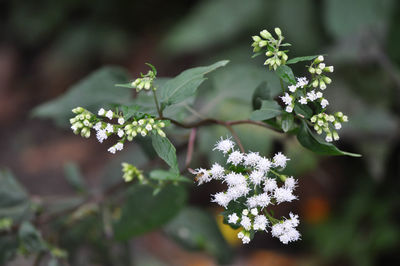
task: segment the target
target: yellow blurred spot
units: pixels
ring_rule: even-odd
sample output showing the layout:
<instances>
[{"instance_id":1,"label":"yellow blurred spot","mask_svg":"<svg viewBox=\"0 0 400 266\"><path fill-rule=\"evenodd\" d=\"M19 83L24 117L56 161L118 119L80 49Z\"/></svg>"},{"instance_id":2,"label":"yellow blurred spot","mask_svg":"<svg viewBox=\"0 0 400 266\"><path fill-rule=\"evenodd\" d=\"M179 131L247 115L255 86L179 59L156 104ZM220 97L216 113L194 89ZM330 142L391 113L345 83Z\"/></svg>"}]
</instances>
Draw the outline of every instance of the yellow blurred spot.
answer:
<instances>
[{"instance_id":1,"label":"yellow blurred spot","mask_svg":"<svg viewBox=\"0 0 400 266\"><path fill-rule=\"evenodd\" d=\"M216 218L217 224L223 236L228 243L232 246L237 246L241 244L241 241L237 236L241 229L232 229L230 226L223 223L223 216L218 214L215 218Z\"/></svg>"}]
</instances>

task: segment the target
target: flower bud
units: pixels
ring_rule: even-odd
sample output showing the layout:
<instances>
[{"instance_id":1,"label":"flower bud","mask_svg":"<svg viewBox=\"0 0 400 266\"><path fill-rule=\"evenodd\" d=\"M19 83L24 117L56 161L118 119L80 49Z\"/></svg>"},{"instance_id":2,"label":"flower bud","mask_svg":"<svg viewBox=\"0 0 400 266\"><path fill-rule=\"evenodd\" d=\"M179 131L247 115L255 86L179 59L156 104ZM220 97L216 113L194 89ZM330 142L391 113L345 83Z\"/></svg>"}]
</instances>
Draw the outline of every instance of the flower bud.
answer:
<instances>
[{"instance_id":1,"label":"flower bud","mask_svg":"<svg viewBox=\"0 0 400 266\"><path fill-rule=\"evenodd\" d=\"M273 36L266 30L264 30L260 32L261 37L263 37L265 39L269 39Z\"/></svg>"},{"instance_id":2,"label":"flower bud","mask_svg":"<svg viewBox=\"0 0 400 266\"><path fill-rule=\"evenodd\" d=\"M326 84L330 84L332 81L329 77L325 76L323 76L323 79Z\"/></svg>"},{"instance_id":3,"label":"flower bud","mask_svg":"<svg viewBox=\"0 0 400 266\"><path fill-rule=\"evenodd\" d=\"M332 66L328 66L330 67L325 67L323 70L323 71L328 72L333 72L334 71L334 67Z\"/></svg>"},{"instance_id":4,"label":"flower bud","mask_svg":"<svg viewBox=\"0 0 400 266\"><path fill-rule=\"evenodd\" d=\"M148 133L147 130L145 130L145 129L140 132L140 133L142 137L145 137L147 134Z\"/></svg>"},{"instance_id":5,"label":"flower bud","mask_svg":"<svg viewBox=\"0 0 400 266\"><path fill-rule=\"evenodd\" d=\"M149 90L151 86L151 84L148 80L147 83L146 81L144 86L145 90Z\"/></svg>"},{"instance_id":6,"label":"flower bud","mask_svg":"<svg viewBox=\"0 0 400 266\"><path fill-rule=\"evenodd\" d=\"M252 36L253 41L257 43L261 41L261 38L258 36Z\"/></svg>"},{"instance_id":7,"label":"flower bud","mask_svg":"<svg viewBox=\"0 0 400 266\"><path fill-rule=\"evenodd\" d=\"M267 51L266 54L266 56L272 56L273 54L273 52L271 51Z\"/></svg>"},{"instance_id":8,"label":"flower bud","mask_svg":"<svg viewBox=\"0 0 400 266\"><path fill-rule=\"evenodd\" d=\"M267 46L268 42L264 40L262 41L261 41L258 43L259 47L263 47Z\"/></svg>"},{"instance_id":9,"label":"flower bud","mask_svg":"<svg viewBox=\"0 0 400 266\"><path fill-rule=\"evenodd\" d=\"M322 80L320 80L320 84L318 85L320 85L320 89L323 90L327 89L326 88L326 85L324 81Z\"/></svg>"},{"instance_id":10,"label":"flower bud","mask_svg":"<svg viewBox=\"0 0 400 266\"><path fill-rule=\"evenodd\" d=\"M315 73L315 69L313 67L309 67L309 69L308 69L311 74L314 74Z\"/></svg>"},{"instance_id":11,"label":"flower bud","mask_svg":"<svg viewBox=\"0 0 400 266\"><path fill-rule=\"evenodd\" d=\"M164 133L161 129L158 129L157 132L161 137L166 137L165 131Z\"/></svg>"},{"instance_id":12,"label":"flower bud","mask_svg":"<svg viewBox=\"0 0 400 266\"><path fill-rule=\"evenodd\" d=\"M317 74L318 75L322 74L322 70L318 68L315 70L316 75Z\"/></svg>"},{"instance_id":13,"label":"flower bud","mask_svg":"<svg viewBox=\"0 0 400 266\"><path fill-rule=\"evenodd\" d=\"M286 61L288 60L288 56L284 53L283 53L282 58L285 62Z\"/></svg>"},{"instance_id":14,"label":"flower bud","mask_svg":"<svg viewBox=\"0 0 400 266\"><path fill-rule=\"evenodd\" d=\"M337 132L335 131L333 131L333 138L335 141L339 140L339 136Z\"/></svg>"},{"instance_id":15,"label":"flower bud","mask_svg":"<svg viewBox=\"0 0 400 266\"><path fill-rule=\"evenodd\" d=\"M315 64L317 64L324 61L324 57L321 55L317 57L314 61Z\"/></svg>"},{"instance_id":16,"label":"flower bud","mask_svg":"<svg viewBox=\"0 0 400 266\"><path fill-rule=\"evenodd\" d=\"M280 36L282 35L282 33L280 29L281 28L276 27L274 30L277 35Z\"/></svg>"},{"instance_id":17,"label":"flower bud","mask_svg":"<svg viewBox=\"0 0 400 266\"><path fill-rule=\"evenodd\" d=\"M340 122L335 122L334 125L335 129L339 130L339 128L340 130L342 126Z\"/></svg>"},{"instance_id":18,"label":"flower bud","mask_svg":"<svg viewBox=\"0 0 400 266\"><path fill-rule=\"evenodd\" d=\"M343 115L342 120L344 122L348 122L348 116L347 115Z\"/></svg>"},{"instance_id":19,"label":"flower bud","mask_svg":"<svg viewBox=\"0 0 400 266\"><path fill-rule=\"evenodd\" d=\"M316 122L317 118L317 117L315 114L312 118L311 116L311 122L314 123Z\"/></svg>"},{"instance_id":20,"label":"flower bud","mask_svg":"<svg viewBox=\"0 0 400 266\"><path fill-rule=\"evenodd\" d=\"M312 85L314 88L318 87L319 82L318 81L317 79L313 81Z\"/></svg>"},{"instance_id":21,"label":"flower bud","mask_svg":"<svg viewBox=\"0 0 400 266\"><path fill-rule=\"evenodd\" d=\"M160 122L158 125L162 128L165 127L165 123L164 122Z\"/></svg>"},{"instance_id":22,"label":"flower bud","mask_svg":"<svg viewBox=\"0 0 400 266\"><path fill-rule=\"evenodd\" d=\"M326 136L325 140L328 142L332 142L333 141L332 136L331 132L330 134L329 132Z\"/></svg>"}]
</instances>

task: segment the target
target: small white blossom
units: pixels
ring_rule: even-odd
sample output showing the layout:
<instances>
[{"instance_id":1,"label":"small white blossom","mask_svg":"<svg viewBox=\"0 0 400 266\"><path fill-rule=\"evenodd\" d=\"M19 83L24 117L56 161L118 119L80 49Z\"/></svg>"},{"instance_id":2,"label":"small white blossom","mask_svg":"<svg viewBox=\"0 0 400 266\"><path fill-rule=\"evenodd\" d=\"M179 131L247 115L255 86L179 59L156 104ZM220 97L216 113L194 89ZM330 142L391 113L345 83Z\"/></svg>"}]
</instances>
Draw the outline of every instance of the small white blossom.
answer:
<instances>
[{"instance_id":1,"label":"small white blossom","mask_svg":"<svg viewBox=\"0 0 400 266\"><path fill-rule=\"evenodd\" d=\"M249 230L250 230L252 226L250 218L246 216L242 216L241 218L241 222L240 223L243 228L248 231Z\"/></svg>"},{"instance_id":2,"label":"small white blossom","mask_svg":"<svg viewBox=\"0 0 400 266\"><path fill-rule=\"evenodd\" d=\"M278 204L284 202L290 202L296 199L296 196L294 196L292 190L290 189L284 188L280 187L282 188L276 188L274 192L274 197L276 200Z\"/></svg>"},{"instance_id":3,"label":"small white blossom","mask_svg":"<svg viewBox=\"0 0 400 266\"><path fill-rule=\"evenodd\" d=\"M102 107L100 110L99 108L98 114L99 116L103 116L105 113L105 111Z\"/></svg>"},{"instance_id":4,"label":"small white blossom","mask_svg":"<svg viewBox=\"0 0 400 266\"><path fill-rule=\"evenodd\" d=\"M297 86L295 85L289 85L288 87L289 91L293 93L297 90Z\"/></svg>"},{"instance_id":5,"label":"small white blossom","mask_svg":"<svg viewBox=\"0 0 400 266\"><path fill-rule=\"evenodd\" d=\"M319 91L317 93L316 91L316 95L315 93L317 99L322 98L323 97L323 93Z\"/></svg>"},{"instance_id":6,"label":"small white blossom","mask_svg":"<svg viewBox=\"0 0 400 266\"><path fill-rule=\"evenodd\" d=\"M97 131L101 129L102 125L102 123L101 122L97 122L93 128Z\"/></svg>"},{"instance_id":7,"label":"small white blossom","mask_svg":"<svg viewBox=\"0 0 400 266\"><path fill-rule=\"evenodd\" d=\"M238 151L233 151L229 156L227 162L227 163L231 163L236 166L241 163L244 157L242 153Z\"/></svg>"},{"instance_id":8,"label":"small white blossom","mask_svg":"<svg viewBox=\"0 0 400 266\"><path fill-rule=\"evenodd\" d=\"M272 226L271 232L272 236L279 238L282 243L287 244L290 242L299 240L300 238L300 233L294 228L298 226L299 222L298 217L298 215L294 215L290 213L291 218L284 221L276 224Z\"/></svg>"},{"instance_id":9,"label":"small white blossom","mask_svg":"<svg viewBox=\"0 0 400 266\"><path fill-rule=\"evenodd\" d=\"M227 175L226 174L225 180L229 186L233 186L241 184L246 183L246 181L245 176L239 173L232 172Z\"/></svg>"},{"instance_id":10,"label":"small white blossom","mask_svg":"<svg viewBox=\"0 0 400 266\"><path fill-rule=\"evenodd\" d=\"M264 173L262 171L258 171L256 170L252 172L251 173L249 177L251 181L254 185L258 185L263 181L264 177Z\"/></svg>"},{"instance_id":11,"label":"small white blossom","mask_svg":"<svg viewBox=\"0 0 400 266\"><path fill-rule=\"evenodd\" d=\"M108 138L106 130L98 130L96 134L96 136L99 142L101 143Z\"/></svg>"},{"instance_id":12,"label":"small white blossom","mask_svg":"<svg viewBox=\"0 0 400 266\"><path fill-rule=\"evenodd\" d=\"M290 190L293 190L297 185L297 180L292 177L287 177L284 184L284 187Z\"/></svg>"},{"instance_id":13,"label":"small white blossom","mask_svg":"<svg viewBox=\"0 0 400 266\"><path fill-rule=\"evenodd\" d=\"M235 213L228 215L228 223L235 224L236 224L239 219L239 218L236 213Z\"/></svg>"},{"instance_id":14,"label":"small white blossom","mask_svg":"<svg viewBox=\"0 0 400 266\"><path fill-rule=\"evenodd\" d=\"M121 151L122 150L124 146L123 143L119 142L115 145L115 149L118 151Z\"/></svg>"},{"instance_id":15,"label":"small white blossom","mask_svg":"<svg viewBox=\"0 0 400 266\"><path fill-rule=\"evenodd\" d=\"M247 183L243 183L232 186L230 186L227 191L227 193L231 199L235 200L243 196L245 196L250 192L250 188L248 187Z\"/></svg>"},{"instance_id":16,"label":"small white blossom","mask_svg":"<svg viewBox=\"0 0 400 266\"><path fill-rule=\"evenodd\" d=\"M339 129L343 128L342 127L341 123L338 122L334 123L334 125L335 129L339 130Z\"/></svg>"},{"instance_id":17,"label":"small white blossom","mask_svg":"<svg viewBox=\"0 0 400 266\"><path fill-rule=\"evenodd\" d=\"M108 113L105 114L105 116L111 120L113 117L114 113L110 110L106 112Z\"/></svg>"},{"instance_id":18,"label":"small white blossom","mask_svg":"<svg viewBox=\"0 0 400 266\"><path fill-rule=\"evenodd\" d=\"M254 166L260 161L261 157L260 157L258 152L251 152L249 153L245 156L244 163L246 166Z\"/></svg>"},{"instance_id":19,"label":"small white blossom","mask_svg":"<svg viewBox=\"0 0 400 266\"><path fill-rule=\"evenodd\" d=\"M253 208L257 206L258 204L258 199L256 194L255 196L254 196L247 198L247 202L246 202L248 207L251 208Z\"/></svg>"},{"instance_id":20,"label":"small white blossom","mask_svg":"<svg viewBox=\"0 0 400 266\"><path fill-rule=\"evenodd\" d=\"M301 97L299 101L299 103L303 105L306 104L307 104L307 98L303 97Z\"/></svg>"},{"instance_id":21,"label":"small white blossom","mask_svg":"<svg viewBox=\"0 0 400 266\"><path fill-rule=\"evenodd\" d=\"M244 209L242 212L243 215L246 216L250 213L249 212L248 209Z\"/></svg>"},{"instance_id":22,"label":"small white blossom","mask_svg":"<svg viewBox=\"0 0 400 266\"><path fill-rule=\"evenodd\" d=\"M107 133L113 133L114 132L114 128L113 125L109 124L108 123L105 129Z\"/></svg>"},{"instance_id":23,"label":"small white blossom","mask_svg":"<svg viewBox=\"0 0 400 266\"><path fill-rule=\"evenodd\" d=\"M244 231L240 231L237 236L238 236L239 239L241 239L245 236L243 232Z\"/></svg>"},{"instance_id":24,"label":"small white blossom","mask_svg":"<svg viewBox=\"0 0 400 266\"><path fill-rule=\"evenodd\" d=\"M278 153L274 155L273 160L275 168L276 167L282 167L282 168L286 167L286 162L291 159L289 159L284 155L280 152L278 152Z\"/></svg>"},{"instance_id":25,"label":"small white blossom","mask_svg":"<svg viewBox=\"0 0 400 266\"><path fill-rule=\"evenodd\" d=\"M293 106L287 106L285 109L286 112L291 113L293 110Z\"/></svg>"},{"instance_id":26,"label":"small white blossom","mask_svg":"<svg viewBox=\"0 0 400 266\"><path fill-rule=\"evenodd\" d=\"M122 117L121 116L118 120L118 123L121 125L123 125L125 122L124 118Z\"/></svg>"},{"instance_id":27,"label":"small white blossom","mask_svg":"<svg viewBox=\"0 0 400 266\"><path fill-rule=\"evenodd\" d=\"M222 166L217 163L214 163L214 164L210 170L210 172L214 179L218 179L223 178L225 170Z\"/></svg>"},{"instance_id":28,"label":"small white blossom","mask_svg":"<svg viewBox=\"0 0 400 266\"><path fill-rule=\"evenodd\" d=\"M325 137L325 141L328 142L332 142L333 141L332 136L333 135L328 135Z\"/></svg>"},{"instance_id":29,"label":"small white blossom","mask_svg":"<svg viewBox=\"0 0 400 266\"><path fill-rule=\"evenodd\" d=\"M231 200L231 198L223 192L219 192L215 194L213 200L212 198L212 202L215 202L221 206L225 208L227 208L227 206Z\"/></svg>"},{"instance_id":30,"label":"small white blossom","mask_svg":"<svg viewBox=\"0 0 400 266\"><path fill-rule=\"evenodd\" d=\"M252 208L250 211L251 214L255 216L258 215L258 209L256 208Z\"/></svg>"},{"instance_id":31,"label":"small white blossom","mask_svg":"<svg viewBox=\"0 0 400 266\"><path fill-rule=\"evenodd\" d=\"M264 157L262 157L258 162L256 168L260 171L264 171L262 172L267 173L270 169L272 165L272 162L268 159Z\"/></svg>"},{"instance_id":32,"label":"small white blossom","mask_svg":"<svg viewBox=\"0 0 400 266\"><path fill-rule=\"evenodd\" d=\"M268 177L265 181L264 186L264 191L266 192L270 192L274 191L277 187L277 183L275 179L269 178Z\"/></svg>"},{"instance_id":33,"label":"small white blossom","mask_svg":"<svg viewBox=\"0 0 400 266\"><path fill-rule=\"evenodd\" d=\"M258 204L257 205L263 208L267 206L271 203L271 199L269 195L267 193L263 193L257 196L257 198Z\"/></svg>"},{"instance_id":34,"label":"small white blossom","mask_svg":"<svg viewBox=\"0 0 400 266\"><path fill-rule=\"evenodd\" d=\"M250 241L250 237L248 236L244 236L242 239L242 243L244 244L248 244Z\"/></svg>"},{"instance_id":35,"label":"small white blossom","mask_svg":"<svg viewBox=\"0 0 400 266\"><path fill-rule=\"evenodd\" d=\"M329 105L329 103L326 99L322 99L320 105L321 103L322 108L326 108L327 105Z\"/></svg>"},{"instance_id":36,"label":"small white blossom","mask_svg":"<svg viewBox=\"0 0 400 266\"><path fill-rule=\"evenodd\" d=\"M292 103L293 98L287 93L286 92L284 96L280 96L280 97L285 104L287 105L291 105Z\"/></svg>"},{"instance_id":37,"label":"small white blossom","mask_svg":"<svg viewBox=\"0 0 400 266\"><path fill-rule=\"evenodd\" d=\"M124 135L124 131L122 129L118 129L118 132L117 134L121 139Z\"/></svg>"},{"instance_id":38,"label":"small white blossom","mask_svg":"<svg viewBox=\"0 0 400 266\"><path fill-rule=\"evenodd\" d=\"M116 152L116 148L117 147L113 146L109 148L108 151L113 154L117 153Z\"/></svg>"},{"instance_id":39,"label":"small white blossom","mask_svg":"<svg viewBox=\"0 0 400 266\"><path fill-rule=\"evenodd\" d=\"M222 139L222 137L220 141L218 141L213 150L219 150L225 154L229 152L229 151L233 149L235 144L228 138L226 139Z\"/></svg>"},{"instance_id":40,"label":"small white blossom","mask_svg":"<svg viewBox=\"0 0 400 266\"><path fill-rule=\"evenodd\" d=\"M198 185L209 182L212 179L209 173L206 169L200 168L198 169L196 169L194 173L197 175Z\"/></svg>"},{"instance_id":41,"label":"small white blossom","mask_svg":"<svg viewBox=\"0 0 400 266\"><path fill-rule=\"evenodd\" d=\"M297 82L296 86L301 88L307 85L308 85L309 81L308 80L306 77L300 77L302 78L297 78Z\"/></svg>"},{"instance_id":42,"label":"small white blossom","mask_svg":"<svg viewBox=\"0 0 400 266\"><path fill-rule=\"evenodd\" d=\"M307 93L307 98L309 101L313 101L317 99L318 99L317 94L316 96L315 90L313 90Z\"/></svg>"},{"instance_id":43,"label":"small white blossom","mask_svg":"<svg viewBox=\"0 0 400 266\"><path fill-rule=\"evenodd\" d=\"M258 230L265 231L267 226L268 222L267 218L263 215L259 215L255 217L253 227L254 230Z\"/></svg>"}]
</instances>

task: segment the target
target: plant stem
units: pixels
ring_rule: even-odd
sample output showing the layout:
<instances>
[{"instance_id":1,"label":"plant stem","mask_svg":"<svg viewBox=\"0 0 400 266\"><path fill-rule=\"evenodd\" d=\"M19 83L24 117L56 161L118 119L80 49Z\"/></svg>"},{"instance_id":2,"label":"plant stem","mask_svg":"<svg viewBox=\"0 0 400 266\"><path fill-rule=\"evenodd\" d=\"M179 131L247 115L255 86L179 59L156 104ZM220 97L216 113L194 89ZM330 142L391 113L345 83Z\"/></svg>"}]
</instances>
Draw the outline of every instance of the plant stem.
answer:
<instances>
[{"instance_id":1,"label":"plant stem","mask_svg":"<svg viewBox=\"0 0 400 266\"><path fill-rule=\"evenodd\" d=\"M285 93L285 89L284 86L283 81L280 77L280 85L283 93Z\"/></svg>"},{"instance_id":2,"label":"plant stem","mask_svg":"<svg viewBox=\"0 0 400 266\"><path fill-rule=\"evenodd\" d=\"M152 90L155 103L158 114L161 120L163 117L162 112L159 105L156 93L154 89Z\"/></svg>"}]
</instances>

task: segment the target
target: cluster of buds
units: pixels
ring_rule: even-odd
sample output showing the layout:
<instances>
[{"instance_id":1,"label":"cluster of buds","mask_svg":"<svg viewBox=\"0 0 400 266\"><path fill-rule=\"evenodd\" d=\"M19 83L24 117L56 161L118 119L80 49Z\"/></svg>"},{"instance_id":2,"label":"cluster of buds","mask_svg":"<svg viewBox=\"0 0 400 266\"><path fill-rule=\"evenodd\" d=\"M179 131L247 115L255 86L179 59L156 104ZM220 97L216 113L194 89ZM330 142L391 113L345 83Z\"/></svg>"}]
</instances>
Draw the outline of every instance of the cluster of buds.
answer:
<instances>
[{"instance_id":1,"label":"cluster of buds","mask_svg":"<svg viewBox=\"0 0 400 266\"><path fill-rule=\"evenodd\" d=\"M311 80L312 87L316 88L318 87L318 85L321 90L325 90L328 84L329 84L333 81L330 78L323 74L324 73L331 73L335 70L333 66L326 66L325 62L323 64L324 58L321 54L312 62L311 66L309 66L308 70L312 75L312 82Z\"/></svg>"},{"instance_id":2,"label":"cluster of buds","mask_svg":"<svg viewBox=\"0 0 400 266\"><path fill-rule=\"evenodd\" d=\"M265 48L267 50L265 54L268 58L264 63L264 65L268 65L270 69L276 70L278 66L285 64L288 59L286 52L288 51L281 51L279 50L281 46L287 46L290 44L281 44L284 38L280 29L276 27L274 30L277 36L277 39L274 38L271 33L266 30L261 31L259 36L257 35L252 37L253 41L252 45L253 51L257 53L261 51Z\"/></svg>"},{"instance_id":3,"label":"cluster of buds","mask_svg":"<svg viewBox=\"0 0 400 266\"><path fill-rule=\"evenodd\" d=\"M337 112L333 115L329 115L325 113L321 113L310 118L312 124L313 122L314 129L318 134L322 134L323 131L326 135L325 139L327 142L331 142L334 140L339 140L339 136L336 130L340 130L342 127L342 123L344 122L348 122L348 117L341 112Z\"/></svg>"},{"instance_id":4,"label":"cluster of buds","mask_svg":"<svg viewBox=\"0 0 400 266\"><path fill-rule=\"evenodd\" d=\"M72 125L71 127L75 134L80 134L84 137L89 138L91 134L90 130L93 129L96 131L96 137L100 143L101 143L113 134L119 137L119 141L108 149L109 152L114 154L117 151L121 151L124 147L125 140L131 141L139 134L144 137L151 133L160 135L162 137L166 137L166 133L162 130L166 125L166 121L160 120L156 120L152 118L133 119L133 121L126 121L122 115L111 110L106 110L102 108L99 110L97 116L81 107L78 107L72 110L77 115L73 118L70 121ZM110 123L113 119L117 120L117 124Z\"/></svg>"},{"instance_id":5,"label":"cluster of buds","mask_svg":"<svg viewBox=\"0 0 400 266\"><path fill-rule=\"evenodd\" d=\"M96 120L96 117L90 112L81 107L77 107L72 110L72 112L77 115L75 117L70 119L71 127L71 128L76 135L80 133L82 137L89 138L91 134L90 130L93 126L93 122L97 121Z\"/></svg>"},{"instance_id":6,"label":"cluster of buds","mask_svg":"<svg viewBox=\"0 0 400 266\"><path fill-rule=\"evenodd\" d=\"M125 181L126 182L131 182L134 178L138 178L138 179L140 183L144 183L145 182L145 178L142 171L135 167L134 165L127 163L123 162L125 163L122 163L123 178Z\"/></svg>"},{"instance_id":7,"label":"cluster of buds","mask_svg":"<svg viewBox=\"0 0 400 266\"><path fill-rule=\"evenodd\" d=\"M279 152L271 159L261 156L256 152L242 153L234 148L236 144L228 138L218 141L214 149L222 152L227 157L227 170L216 162L209 170L201 168L194 171L199 185L213 180L217 180L227 184L227 190L214 194L211 202L215 202L227 210L223 213L224 221L234 228L243 227L238 236L244 244L249 243L255 232L261 231L266 232L269 227L273 229L276 224L284 223L285 219L279 220L275 218L267 211L267 207L285 202L290 202L298 198L292 193L297 185L297 179L278 173L285 168L288 160L286 156ZM291 224L297 224L280 234L272 234L286 244L291 241L295 241L300 238L300 234L295 228L299 222ZM292 217L298 218L291 214Z\"/></svg>"},{"instance_id":8,"label":"cluster of buds","mask_svg":"<svg viewBox=\"0 0 400 266\"><path fill-rule=\"evenodd\" d=\"M141 78L137 78L136 80L131 83L131 86L136 89L137 92L142 91L140 90L144 89L148 91L151 89L156 90L156 89L153 84L154 79L156 78L156 74L155 70L149 70L147 74L145 75L141 74Z\"/></svg>"},{"instance_id":9,"label":"cluster of buds","mask_svg":"<svg viewBox=\"0 0 400 266\"><path fill-rule=\"evenodd\" d=\"M161 137L165 137L166 135L164 131L160 128L164 128L166 125L164 121L159 120L155 120L152 118L144 118L137 121L135 120L124 127L125 133L126 131L127 139L130 141L139 134L144 137L150 133L151 132L152 132L161 136Z\"/></svg>"}]
</instances>

